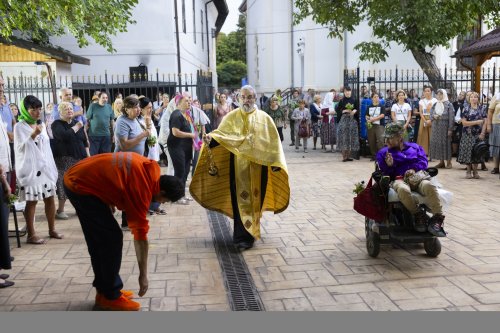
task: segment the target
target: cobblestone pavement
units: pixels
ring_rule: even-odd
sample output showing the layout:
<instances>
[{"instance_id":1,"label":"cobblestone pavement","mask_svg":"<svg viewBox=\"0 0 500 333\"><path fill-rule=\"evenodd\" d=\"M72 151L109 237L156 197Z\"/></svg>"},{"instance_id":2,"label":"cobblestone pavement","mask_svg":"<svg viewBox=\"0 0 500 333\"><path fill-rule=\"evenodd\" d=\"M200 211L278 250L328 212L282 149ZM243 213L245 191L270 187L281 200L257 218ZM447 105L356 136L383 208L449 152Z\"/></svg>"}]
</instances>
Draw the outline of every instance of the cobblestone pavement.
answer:
<instances>
[{"instance_id":1,"label":"cobblestone pavement","mask_svg":"<svg viewBox=\"0 0 500 333\"><path fill-rule=\"evenodd\" d=\"M446 213L445 228L450 235L442 240L443 250L438 258L427 258L421 244L398 249L384 245L377 259L370 258L365 250L364 218L352 210L354 183L368 179L374 164L363 157L360 161L342 163L340 155L314 150L310 141L309 153L296 153L294 147L289 147L288 132L284 143L290 175L292 196L289 208L280 215L264 213L262 240L255 243L255 247L243 253L266 310L339 310L348 311L371 310L467 310L500 311L500 180L489 172L481 172L482 180L467 180L461 166L455 163L452 170L442 170L438 178L445 188L454 193L453 203ZM150 233L151 245L149 265L150 275L150 289L144 298L139 298L144 310L156 311L209 310L230 310L208 223L206 211L196 204L187 205L167 205L168 216L156 216L152 221ZM10 274L16 286L0 290L0 311L75 310L91 310L95 293L91 285L93 276L86 247L78 220L73 217L67 221L58 221L58 229L66 234L65 240L49 240L46 246L23 244L21 249L14 248L11 254L16 257ZM128 233L125 238L123 263L121 273L127 289L138 290L138 271L131 237ZM46 222L37 222L36 227L42 236L46 232ZM45 221L39 209L38 221Z\"/></svg>"}]
</instances>

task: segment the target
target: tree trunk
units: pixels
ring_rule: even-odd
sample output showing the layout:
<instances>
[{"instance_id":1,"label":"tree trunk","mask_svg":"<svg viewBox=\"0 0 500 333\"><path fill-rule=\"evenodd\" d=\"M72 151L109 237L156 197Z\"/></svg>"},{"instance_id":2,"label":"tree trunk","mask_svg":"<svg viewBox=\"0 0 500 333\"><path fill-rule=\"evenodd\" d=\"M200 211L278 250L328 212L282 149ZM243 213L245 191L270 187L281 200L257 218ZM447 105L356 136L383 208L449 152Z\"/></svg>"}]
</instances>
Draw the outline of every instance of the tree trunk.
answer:
<instances>
[{"instance_id":1,"label":"tree trunk","mask_svg":"<svg viewBox=\"0 0 500 333\"><path fill-rule=\"evenodd\" d=\"M433 90L440 89L447 89L450 99L456 98L456 91L454 83L451 81L445 81L439 69L436 64L434 55L425 51L425 49L415 48L410 49L416 61L427 76L430 84L433 88Z\"/></svg>"}]
</instances>

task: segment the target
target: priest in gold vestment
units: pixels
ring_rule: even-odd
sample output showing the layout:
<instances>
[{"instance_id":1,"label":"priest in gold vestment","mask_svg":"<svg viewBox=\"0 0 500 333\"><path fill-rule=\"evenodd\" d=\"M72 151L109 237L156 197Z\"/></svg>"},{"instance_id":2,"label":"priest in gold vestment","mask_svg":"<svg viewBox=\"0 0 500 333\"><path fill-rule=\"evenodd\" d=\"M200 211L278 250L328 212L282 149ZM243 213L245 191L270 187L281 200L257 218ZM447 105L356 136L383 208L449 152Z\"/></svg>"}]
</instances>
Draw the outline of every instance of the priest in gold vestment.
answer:
<instances>
[{"instance_id":1,"label":"priest in gold vestment","mask_svg":"<svg viewBox=\"0 0 500 333\"><path fill-rule=\"evenodd\" d=\"M288 207L290 192L287 167L279 135L272 119L264 111L258 110L255 104L256 93L253 87L247 85L241 88L240 101L240 107L227 114L217 129L205 136L205 140L193 178L190 185L190 193L195 200L207 209L217 211L234 219L234 228L233 241L236 247L243 249L248 249L252 247L255 240L260 238L260 220L264 211L271 211L275 213L280 213Z\"/></svg>"}]
</instances>

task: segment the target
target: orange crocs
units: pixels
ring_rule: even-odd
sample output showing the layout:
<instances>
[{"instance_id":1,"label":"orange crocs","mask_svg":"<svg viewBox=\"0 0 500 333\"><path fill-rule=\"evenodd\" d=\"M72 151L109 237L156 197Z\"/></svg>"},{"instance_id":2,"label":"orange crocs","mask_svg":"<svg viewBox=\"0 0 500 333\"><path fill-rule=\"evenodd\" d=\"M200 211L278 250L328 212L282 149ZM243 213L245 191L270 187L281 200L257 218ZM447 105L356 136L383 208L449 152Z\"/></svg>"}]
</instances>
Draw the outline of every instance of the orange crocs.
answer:
<instances>
[{"instance_id":1,"label":"orange crocs","mask_svg":"<svg viewBox=\"0 0 500 333\"><path fill-rule=\"evenodd\" d=\"M100 310L117 311L140 311L140 303L131 300L126 297L122 294L119 298L114 300L110 300L101 295L96 296L96 300L95 304Z\"/></svg>"},{"instance_id":2,"label":"orange crocs","mask_svg":"<svg viewBox=\"0 0 500 333\"><path fill-rule=\"evenodd\" d=\"M133 291L129 290L120 290L121 294L125 297L129 299L131 299L135 298ZM100 297L105 297L98 292L96 294L96 299L95 297L96 303Z\"/></svg>"}]
</instances>

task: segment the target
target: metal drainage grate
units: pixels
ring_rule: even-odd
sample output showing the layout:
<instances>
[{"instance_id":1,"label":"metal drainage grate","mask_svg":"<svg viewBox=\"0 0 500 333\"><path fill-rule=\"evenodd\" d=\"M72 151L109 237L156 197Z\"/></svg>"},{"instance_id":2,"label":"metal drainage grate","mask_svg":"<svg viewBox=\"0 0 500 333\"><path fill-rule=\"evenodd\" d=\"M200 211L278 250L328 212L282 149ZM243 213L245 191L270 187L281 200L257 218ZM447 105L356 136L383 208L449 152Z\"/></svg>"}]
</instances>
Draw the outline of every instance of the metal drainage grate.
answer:
<instances>
[{"instance_id":1,"label":"metal drainage grate","mask_svg":"<svg viewBox=\"0 0 500 333\"><path fill-rule=\"evenodd\" d=\"M220 264L225 285L228 292L230 306L233 311L264 311L265 309L263 305L250 273L242 255L232 242L232 236L228 219L223 215L217 212L207 211L216 251Z\"/></svg>"}]
</instances>

